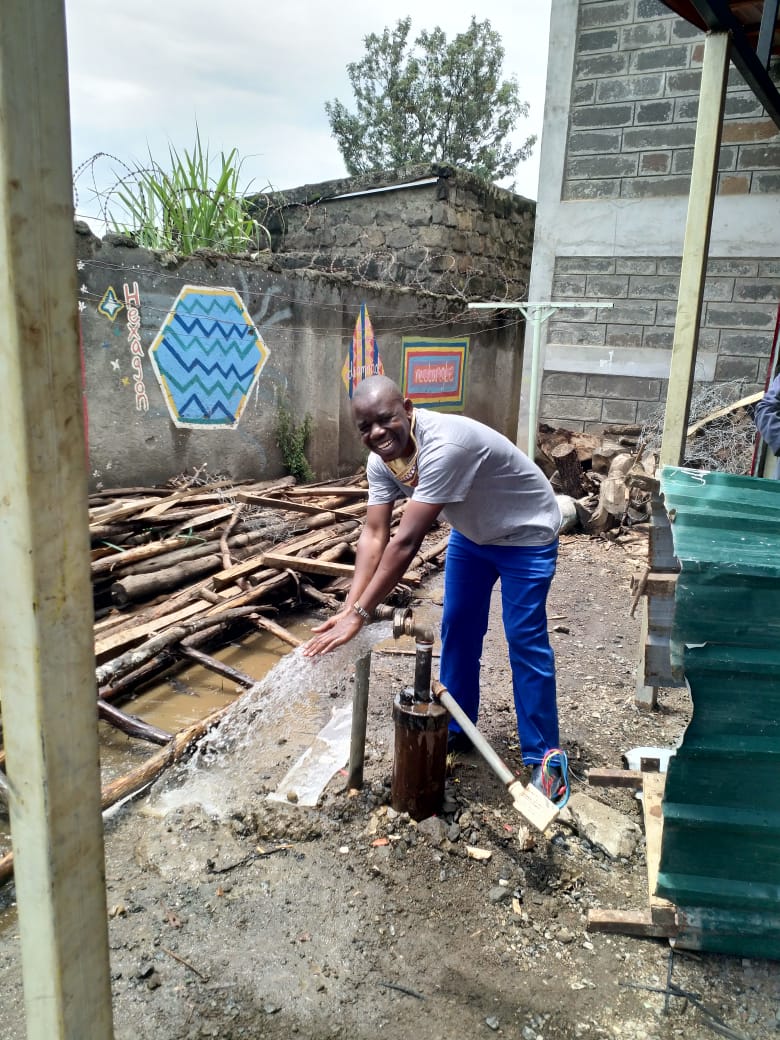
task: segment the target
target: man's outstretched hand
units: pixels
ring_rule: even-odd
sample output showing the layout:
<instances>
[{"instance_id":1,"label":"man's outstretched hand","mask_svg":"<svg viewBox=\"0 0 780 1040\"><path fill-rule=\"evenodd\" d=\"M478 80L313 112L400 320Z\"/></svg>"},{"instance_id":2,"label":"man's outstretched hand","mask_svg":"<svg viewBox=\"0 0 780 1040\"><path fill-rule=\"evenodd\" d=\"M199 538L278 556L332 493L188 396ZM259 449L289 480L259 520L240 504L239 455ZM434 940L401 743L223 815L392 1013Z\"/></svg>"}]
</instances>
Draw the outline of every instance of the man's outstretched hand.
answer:
<instances>
[{"instance_id":1,"label":"man's outstretched hand","mask_svg":"<svg viewBox=\"0 0 780 1040\"><path fill-rule=\"evenodd\" d=\"M350 608L340 612L321 624L311 629L316 635L304 645L303 652L304 656L310 657L329 652L350 641L362 627L362 619Z\"/></svg>"}]
</instances>

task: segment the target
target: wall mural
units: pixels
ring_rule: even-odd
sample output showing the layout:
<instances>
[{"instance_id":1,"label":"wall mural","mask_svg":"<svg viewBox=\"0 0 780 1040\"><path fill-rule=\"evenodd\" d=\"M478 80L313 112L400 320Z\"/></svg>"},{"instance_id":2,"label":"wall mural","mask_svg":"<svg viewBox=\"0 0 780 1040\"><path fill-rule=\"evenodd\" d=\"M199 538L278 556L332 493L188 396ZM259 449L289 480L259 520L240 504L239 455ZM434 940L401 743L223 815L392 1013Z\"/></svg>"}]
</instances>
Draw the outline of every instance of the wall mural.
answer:
<instances>
[{"instance_id":1,"label":"wall mural","mask_svg":"<svg viewBox=\"0 0 780 1040\"><path fill-rule=\"evenodd\" d=\"M236 289L187 285L182 288L150 347L149 354L172 420L178 428L236 428L249 396L270 353Z\"/></svg>"},{"instance_id":2,"label":"wall mural","mask_svg":"<svg viewBox=\"0 0 780 1040\"><path fill-rule=\"evenodd\" d=\"M356 322L351 345L342 368L342 379L351 399L358 383L371 375L384 375L384 370L370 318L365 304L361 304L360 312Z\"/></svg>"},{"instance_id":3,"label":"wall mural","mask_svg":"<svg viewBox=\"0 0 780 1040\"><path fill-rule=\"evenodd\" d=\"M419 407L435 407L440 410L459 410L463 408L465 397L465 372L469 339L465 337L456 339L423 339L404 337L402 341L402 355L403 393Z\"/></svg>"}]
</instances>

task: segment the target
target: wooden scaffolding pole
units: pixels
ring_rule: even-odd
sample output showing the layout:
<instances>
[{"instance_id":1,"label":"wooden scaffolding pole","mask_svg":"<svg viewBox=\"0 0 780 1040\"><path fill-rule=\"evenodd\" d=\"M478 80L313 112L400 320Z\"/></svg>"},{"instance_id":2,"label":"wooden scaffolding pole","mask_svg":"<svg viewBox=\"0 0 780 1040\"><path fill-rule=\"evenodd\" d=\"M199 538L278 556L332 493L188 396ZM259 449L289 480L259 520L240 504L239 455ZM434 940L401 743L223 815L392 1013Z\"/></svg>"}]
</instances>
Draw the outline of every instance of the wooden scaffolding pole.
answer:
<instances>
[{"instance_id":1,"label":"wooden scaffolding pole","mask_svg":"<svg viewBox=\"0 0 780 1040\"><path fill-rule=\"evenodd\" d=\"M28 1039L33 1040L109 1040L113 1036L105 891L88 540L87 483L77 308L64 0L3 0L0 68L0 406L5 431L0 479L0 567L6 592L0 599L0 689L7 760Z\"/></svg>"},{"instance_id":2,"label":"wooden scaffolding pole","mask_svg":"<svg viewBox=\"0 0 780 1040\"><path fill-rule=\"evenodd\" d=\"M729 33L713 32L706 37L686 225L685 230L673 345L660 454L660 465L680 466L684 460L690 404L694 375L716 185L730 49ZM658 688L648 682L648 651L651 638L651 604L648 596L642 603L642 622L636 680L636 703L644 707L655 708ZM655 542L651 531L650 569L663 569L666 564L653 549ZM662 508L656 497L653 511Z\"/></svg>"},{"instance_id":3,"label":"wooden scaffolding pole","mask_svg":"<svg viewBox=\"0 0 780 1040\"><path fill-rule=\"evenodd\" d=\"M687 216L684 239L676 319L660 457L661 465L679 466L684 459L686 435L696 357L718 166L724 104L729 63L729 33L713 32L706 37Z\"/></svg>"}]
</instances>

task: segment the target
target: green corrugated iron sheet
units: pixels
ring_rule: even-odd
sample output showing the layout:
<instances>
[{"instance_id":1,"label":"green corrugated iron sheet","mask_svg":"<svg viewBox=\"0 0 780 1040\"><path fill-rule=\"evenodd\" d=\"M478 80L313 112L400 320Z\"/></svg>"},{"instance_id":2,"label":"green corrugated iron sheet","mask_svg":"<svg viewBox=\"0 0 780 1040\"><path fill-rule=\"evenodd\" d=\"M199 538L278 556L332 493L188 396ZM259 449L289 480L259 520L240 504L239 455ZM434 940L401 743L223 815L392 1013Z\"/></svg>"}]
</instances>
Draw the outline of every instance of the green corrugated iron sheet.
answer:
<instances>
[{"instance_id":1,"label":"green corrugated iron sheet","mask_svg":"<svg viewBox=\"0 0 780 1040\"><path fill-rule=\"evenodd\" d=\"M745 956L780 957L780 535L780 481L665 467L661 475L661 488L672 523L675 556L680 562L671 645L672 659L682 667L691 690L694 713L680 748L670 762L664 801L664 828L657 893L676 903L681 918L680 944L702 949Z\"/></svg>"}]
</instances>

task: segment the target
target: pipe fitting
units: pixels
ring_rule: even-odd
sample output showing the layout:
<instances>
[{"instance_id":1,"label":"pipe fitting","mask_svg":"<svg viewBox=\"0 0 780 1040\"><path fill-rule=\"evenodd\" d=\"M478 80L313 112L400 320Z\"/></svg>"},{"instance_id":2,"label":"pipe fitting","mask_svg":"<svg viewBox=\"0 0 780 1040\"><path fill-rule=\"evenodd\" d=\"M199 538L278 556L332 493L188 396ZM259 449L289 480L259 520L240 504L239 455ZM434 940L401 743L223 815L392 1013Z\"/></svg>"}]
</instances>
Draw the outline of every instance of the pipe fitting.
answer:
<instances>
[{"instance_id":1,"label":"pipe fitting","mask_svg":"<svg viewBox=\"0 0 780 1040\"><path fill-rule=\"evenodd\" d=\"M381 603L375 608L374 617L378 620L392 620L393 626L393 637L397 639L404 635L413 636L419 643L434 643L436 637L434 628L415 623L414 612L409 607L395 608Z\"/></svg>"}]
</instances>

